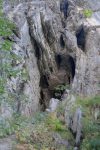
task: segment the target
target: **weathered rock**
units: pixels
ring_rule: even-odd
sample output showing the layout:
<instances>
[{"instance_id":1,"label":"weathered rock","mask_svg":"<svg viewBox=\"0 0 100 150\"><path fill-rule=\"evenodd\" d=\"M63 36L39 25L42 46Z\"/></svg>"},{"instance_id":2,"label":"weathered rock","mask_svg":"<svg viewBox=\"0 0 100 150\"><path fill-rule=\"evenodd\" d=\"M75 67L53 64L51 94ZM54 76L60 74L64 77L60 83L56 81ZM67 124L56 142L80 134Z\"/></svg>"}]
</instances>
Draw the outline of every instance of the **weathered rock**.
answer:
<instances>
[{"instance_id":1,"label":"weathered rock","mask_svg":"<svg viewBox=\"0 0 100 150\"><path fill-rule=\"evenodd\" d=\"M20 34L20 37L15 36L15 41L16 41L13 46L13 53L17 55L20 59L19 62L16 62L15 60L15 68L20 70L20 72L18 73L16 78L12 77L9 79L8 84L9 91L12 93L14 92L19 95L26 95L20 99L15 99L15 105L16 103L15 109L18 109L15 111L19 111L23 114L27 115L27 116L38 110L39 108L40 89L39 84L40 80L40 76L36 58L34 52L34 50L29 33L29 28L26 17L24 12L25 12L26 7L24 8L22 4L18 4L20 5L16 6L16 9L11 10L8 14L8 17L16 24ZM23 74L23 70L25 75L24 75L26 79L24 79ZM28 97L27 104L25 102ZM21 108L18 108L19 107Z\"/></svg>"},{"instance_id":2,"label":"weathered rock","mask_svg":"<svg viewBox=\"0 0 100 150\"><path fill-rule=\"evenodd\" d=\"M13 111L9 105L5 103L2 103L1 106L0 115L1 113L0 117L7 118L11 118L13 113Z\"/></svg>"},{"instance_id":3,"label":"weathered rock","mask_svg":"<svg viewBox=\"0 0 100 150\"><path fill-rule=\"evenodd\" d=\"M93 17L86 19L82 13L82 9L90 7L93 8L92 3L96 3L89 0L89 5L87 1L85 5L82 0L78 1L79 0L61 0L63 1L57 0L50 0L36 0L30 1L24 0L20 1L16 0L11 5L9 0L4 2L4 10L9 19L13 21L16 25L17 31L14 31L14 43L12 52L22 59L13 62L13 67L20 70L20 72L16 78L11 77L8 81L8 88L10 92L18 95L22 94L29 98L26 104L23 100L21 103L17 95L15 104L18 112L19 111L24 114L29 115L31 114L40 108L39 105L43 106L43 108L47 107L49 101L53 94L53 90L57 85L62 84L68 84L72 85L72 90L79 95L83 95L88 96L95 95L100 93L100 66L99 68L100 62L100 44L99 46L100 33L99 28L95 28L93 27L99 25L100 20L97 20L98 11ZM22 74L23 70L27 75L27 79L23 79ZM95 22L91 21L91 19L95 19ZM82 5L78 4L82 2ZM98 6L100 5L98 1ZM40 96L40 92L42 93Z\"/></svg>"},{"instance_id":4,"label":"weathered rock","mask_svg":"<svg viewBox=\"0 0 100 150\"><path fill-rule=\"evenodd\" d=\"M57 145L65 145L68 149L69 147L70 146L68 141L67 140L65 141L66 140L62 139L60 135L56 133L57 134L53 134L53 138L55 141Z\"/></svg>"},{"instance_id":5,"label":"weathered rock","mask_svg":"<svg viewBox=\"0 0 100 150\"><path fill-rule=\"evenodd\" d=\"M20 70L16 77L10 77L7 82L7 87L9 92L14 95L14 105L13 109L6 104L2 104L0 110L0 116L2 113L2 117L11 117L13 112L19 112L27 116L31 115L42 107L44 110L48 105L50 100L50 106L48 110L50 112L55 111L60 101L56 99L49 99L52 97L54 88L60 84L69 84L75 94L87 96L92 96L100 94L100 16L100 11L94 13L91 18L85 18L82 10L89 9L95 9L95 10L100 8L100 2L97 0L16 0L11 2L10 0L4 0L4 11L6 16L12 21L16 24L16 29L14 32L12 53L17 55L20 59L12 61L12 65L15 70ZM74 116L71 111L75 103L75 98L69 91L65 91L64 95L62 97L62 101L65 105L65 120L67 127L69 127L75 135L76 145L80 143L81 134L82 130L81 119L81 110L80 108L76 110ZM1 149L11 149L9 142L1 141L0 146ZM99 113L97 108L94 114L94 118L97 119ZM59 142L67 147L69 143L66 141L61 141ZM75 150L78 148L75 146Z\"/></svg>"},{"instance_id":6,"label":"weathered rock","mask_svg":"<svg viewBox=\"0 0 100 150\"><path fill-rule=\"evenodd\" d=\"M87 32L85 48L85 52L83 52L80 50L79 54L77 56L76 73L73 84L73 88L76 92L86 96L95 96L93 95L98 94L100 93L99 85L100 77L99 79L100 75L100 71L99 67L100 61L99 63L100 58L99 53L99 48L100 46L96 43L100 43L99 42L100 33L99 35L99 29L95 29L97 30L92 30Z\"/></svg>"},{"instance_id":7,"label":"weathered rock","mask_svg":"<svg viewBox=\"0 0 100 150\"><path fill-rule=\"evenodd\" d=\"M58 106L60 101L57 99L52 98L50 101L49 106L48 110L47 108L46 111L49 112L55 112Z\"/></svg>"},{"instance_id":8,"label":"weathered rock","mask_svg":"<svg viewBox=\"0 0 100 150\"><path fill-rule=\"evenodd\" d=\"M63 99L65 99L65 103L64 101L65 105L65 108L66 106L65 111L65 122L68 128L70 128L72 125L73 118L73 114L71 110L72 110L74 105L75 105L75 101L76 99L72 94L68 93L67 97Z\"/></svg>"},{"instance_id":9,"label":"weathered rock","mask_svg":"<svg viewBox=\"0 0 100 150\"><path fill-rule=\"evenodd\" d=\"M75 143L78 147L79 145L81 140L82 134L82 113L81 108L77 108L76 106L76 108L73 112L74 107L75 109L75 104L76 98L69 92L68 91L64 98L65 108L65 122L67 126L72 132L75 136Z\"/></svg>"},{"instance_id":10,"label":"weathered rock","mask_svg":"<svg viewBox=\"0 0 100 150\"><path fill-rule=\"evenodd\" d=\"M78 147L74 147L74 150L78 150Z\"/></svg>"},{"instance_id":11,"label":"weathered rock","mask_svg":"<svg viewBox=\"0 0 100 150\"><path fill-rule=\"evenodd\" d=\"M82 112L80 108L77 108L77 109L74 115L73 120L72 127L71 128L73 133L76 134L75 141L76 145L79 145L81 141L82 133Z\"/></svg>"},{"instance_id":12,"label":"weathered rock","mask_svg":"<svg viewBox=\"0 0 100 150\"><path fill-rule=\"evenodd\" d=\"M9 136L9 138L0 139L0 150L12 150L13 148L13 144L15 141L15 136L11 135L13 136Z\"/></svg>"},{"instance_id":13,"label":"weathered rock","mask_svg":"<svg viewBox=\"0 0 100 150\"><path fill-rule=\"evenodd\" d=\"M78 51L76 61L77 59L76 66L76 73L73 84L73 88L75 92L80 93L83 95L88 96L93 96L97 94L100 94L100 85L99 87L100 81L100 60L99 62L100 58L99 52L100 50L99 40L100 36L100 29L95 27L99 25L100 25L100 18L98 17L100 12L98 10L95 15L95 13L93 13L92 17L88 18L84 21L84 30L86 30L85 41L84 49L79 49ZM90 1L86 1L84 10L85 9L90 9L94 10L100 8L100 2L96 1L88 0ZM93 28L91 27L96 26Z\"/></svg>"}]
</instances>

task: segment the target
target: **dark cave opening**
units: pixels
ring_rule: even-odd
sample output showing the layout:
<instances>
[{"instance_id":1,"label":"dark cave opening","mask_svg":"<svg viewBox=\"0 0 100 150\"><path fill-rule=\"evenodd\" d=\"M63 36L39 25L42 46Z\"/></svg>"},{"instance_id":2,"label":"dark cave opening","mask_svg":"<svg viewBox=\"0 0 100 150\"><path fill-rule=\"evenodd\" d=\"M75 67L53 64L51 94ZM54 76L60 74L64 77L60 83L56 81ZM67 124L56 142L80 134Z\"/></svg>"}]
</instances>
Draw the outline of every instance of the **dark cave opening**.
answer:
<instances>
[{"instance_id":1,"label":"dark cave opening","mask_svg":"<svg viewBox=\"0 0 100 150\"><path fill-rule=\"evenodd\" d=\"M72 56L68 55L56 54L55 57L56 62L59 70L60 69L67 70L65 71L70 73L68 74L70 74L72 79L74 78L75 74L75 67L76 67L74 58ZM69 85L70 83L70 79L68 79L69 81ZM68 78L70 78L69 76Z\"/></svg>"},{"instance_id":2,"label":"dark cave opening","mask_svg":"<svg viewBox=\"0 0 100 150\"><path fill-rule=\"evenodd\" d=\"M70 56L69 55L68 62L70 65L71 72L72 76L72 80L74 78L75 74L75 69L76 65L75 67L75 62L73 58Z\"/></svg>"},{"instance_id":3,"label":"dark cave opening","mask_svg":"<svg viewBox=\"0 0 100 150\"><path fill-rule=\"evenodd\" d=\"M84 52L85 50L85 46L86 34L84 30L84 28L85 27L81 26L76 33L77 40L77 44L79 48L81 48Z\"/></svg>"},{"instance_id":4,"label":"dark cave opening","mask_svg":"<svg viewBox=\"0 0 100 150\"><path fill-rule=\"evenodd\" d=\"M68 14L68 9L69 5L67 0L62 0L60 4L60 11L63 12L65 19L67 18Z\"/></svg>"},{"instance_id":5,"label":"dark cave opening","mask_svg":"<svg viewBox=\"0 0 100 150\"><path fill-rule=\"evenodd\" d=\"M55 56L55 60L57 64L58 68L59 68L62 61L62 58L60 54L56 54Z\"/></svg>"},{"instance_id":6,"label":"dark cave opening","mask_svg":"<svg viewBox=\"0 0 100 150\"><path fill-rule=\"evenodd\" d=\"M40 105L44 107L41 109L44 109L45 105L44 101L44 97L43 90L41 88L40 95Z\"/></svg>"},{"instance_id":7,"label":"dark cave opening","mask_svg":"<svg viewBox=\"0 0 100 150\"><path fill-rule=\"evenodd\" d=\"M45 111L46 107L45 101L45 97L42 89L41 88L40 95L40 101L39 101L41 108L42 111Z\"/></svg>"},{"instance_id":8,"label":"dark cave opening","mask_svg":"<svg viewBox=\"0 0 100 150\"><path fill-rule=\"evenodd\" d=\"M43 89L48 88L49 85L48 80L46 75L41 75L40 82L40 87L45 88Z\"/></svg>"},{"instance_id":9,"label":"dark cave opening","mask_svg":"<svg viewBox=\"0 0 100 150\"><path fill-rule=\"evenodd\" d=\"M53 68L51 67L49 67L50 72L53 73Z\"/></svg>"},{"instance_id":10,"label":"dark cave opening","mask_svg":"<svg viewBox=\"0 0 100 150\"><path fill-rule=\"evenodd\" d=\"M49 103L49 102L52 97L51 90L50 92L49 88L42 88L41 86L40 97L40 102L41 110L44 111L46 111L44 110L48 107Z\"/></svg>"},{"instance_id":11,"label":"dark cave opening","mask_svg":"<svg viewBox=\"0 0 100 150\"><path fill-rule=\"evenodd\" d=\"M41 50L36 41L34 39L33 43L34 42L35 54L35 55L39 61L40 57L41 59Z\"/></svg>"},{"instance_id":12,"label":"dark cave opening","mask_svg":"<svg viewBox=\"0 0 100 150\"><path fill-rule=\"evenodd\" d=\"M63 35L61 33L60 40L60 44L63 49L65 47L65 43L63 37Z\"/></svg>"},{"instance_id":13,"label":"dark cave opening","mask_svg":"<svg viewBox=\"0 0 100 150\"><path fill-rule=\"evenodd\" d=\"M55 60L57 64L58 68L58 70L57 74L54 75L52 71L52 70L51 68L51 72L50 76L46 74L41 74L40 83L41 90L40 95L41 95L40 102L41 107L43 111L48 107L50 99L52 98L56 98L60 100L62 100L63 93L64 93L66 88L70 89L71 86L75 75L75 66L76 68L75 59L73 57L67 54L56 54L55 56ZM53 78L50 77L53 76Z\"/></svg>"}]
</instances>

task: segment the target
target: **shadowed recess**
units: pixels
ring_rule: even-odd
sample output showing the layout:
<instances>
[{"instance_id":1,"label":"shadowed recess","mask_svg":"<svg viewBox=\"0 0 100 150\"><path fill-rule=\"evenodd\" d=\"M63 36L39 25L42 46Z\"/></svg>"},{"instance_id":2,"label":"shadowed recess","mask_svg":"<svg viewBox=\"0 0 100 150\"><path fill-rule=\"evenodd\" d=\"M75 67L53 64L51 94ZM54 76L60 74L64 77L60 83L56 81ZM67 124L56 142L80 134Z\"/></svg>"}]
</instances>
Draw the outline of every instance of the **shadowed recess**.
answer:
<instances>
[{"instance_id":1,"label":"shadowed recess","mask_svg":"<svg viewBox=\"0 0 100 150\"><path fill-rule=\"evenodd\" d=\"M63 69L67 71L65 72L69 72L70 75L71 73L71 78L73 79L75 75L75 62L73 58L74 57L72 57L68 55L56 54L55 58L58 68L59 69Z\"/></svg>"},{"instance_id":2,"label":"shadowed recess","mask_svg":"<svg viewBox=\"0 0 100 150\"><path fill-rule=\"evenodd\" d=\"M47 75L42 75L40 79L40 86L43 88L48 88L49 84L48 85L48 80L46 76Z\"/></svg>"},{"instance_id":3,"label":"shadowed recess","mask_svg":"<svg viewBox=\"0 0 100 150\"><path fill-rule=\"evenodd\" d=\"M65 47L65 43L63 37L63 35L61 33L60 40L60 44L63 49Z\"/></svg>"},{"instance_id":4,"label":"shadowed recess","mask_svg":"<svg viewBox=\"0 0 100 150\"><path fill-rule=\"evenodd\" d=\"M69 62L71 70L72 78L74 78L75 74L75 63L72 57L70 55L68 61Z\"/></svg>"},{"instance_id":5,"label":"shadowed recess","mask_svg":"<svg viewBox=\"0 0 100 150\"><path fill-rule=\"evenodd\" d=\"M77 43L78 47L82 49L84 52L85 50L85 44L86 34L84 30L84 27L82 25L78 30L76 34L77 39Z\"/></svg>"},{"instance_id":6,"label":"shadowed recess","mask_svg":"<svg viewBox=\"0 0 100 150\"><path fill-rule=\"evenodd\" d=\"M68 9L69 5L67 0L62 0L60 4L60 11L63 12L65 19L67 18L68 14Z\"/></svg>"},{"instance_id":7,"label":"shadowed recess","mask_svg":"<svg viewBox=\"0 0 100 150\"><path fill-rule=\"evenodd\" d=\"M60 54L56 54L58 55L55 55L55 59L58 67L59 68L62 61L62 58Z\"/></svg>"},{"instance_id":8,"label":"shadowed recess","mask_svg":"<svg viewBox=\"0 0 100 150\"><path fill-rule=\"evenodd\" d=\"M42 58L41 57L41 50L36 41L34 39L34 45L35 51L35 55L37 58L38 59Z\"/></svg>"}]
</instances>

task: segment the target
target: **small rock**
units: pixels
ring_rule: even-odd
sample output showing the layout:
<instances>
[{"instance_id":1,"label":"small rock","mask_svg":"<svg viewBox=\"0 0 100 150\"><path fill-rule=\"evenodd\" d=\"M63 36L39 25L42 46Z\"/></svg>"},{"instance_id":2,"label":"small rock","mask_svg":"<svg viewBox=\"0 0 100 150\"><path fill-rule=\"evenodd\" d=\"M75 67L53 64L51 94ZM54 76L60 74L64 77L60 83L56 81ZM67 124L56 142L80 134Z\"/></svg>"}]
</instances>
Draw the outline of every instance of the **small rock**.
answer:
<instances>
[{"instance_id":1,"label":"small rock","mask_svg":"<svg viewBox=\"0 0 100 150\"><path fill-rule=\"evenodd\" d=\"M48 112L54 112L57 108L58 105L60 101L57 99L53 98L50 100L49 107L49 108L45 110Z\"/></svg>"},{"instance_id":2,"label":"small rock","mask_svg":"<svg viewBox=\"0 0 100 150\"><path fill-rule=\"evenodd\" d=\"M78 147L74 147L74 150L78 150Z\"/></svg>"}]
</instances>

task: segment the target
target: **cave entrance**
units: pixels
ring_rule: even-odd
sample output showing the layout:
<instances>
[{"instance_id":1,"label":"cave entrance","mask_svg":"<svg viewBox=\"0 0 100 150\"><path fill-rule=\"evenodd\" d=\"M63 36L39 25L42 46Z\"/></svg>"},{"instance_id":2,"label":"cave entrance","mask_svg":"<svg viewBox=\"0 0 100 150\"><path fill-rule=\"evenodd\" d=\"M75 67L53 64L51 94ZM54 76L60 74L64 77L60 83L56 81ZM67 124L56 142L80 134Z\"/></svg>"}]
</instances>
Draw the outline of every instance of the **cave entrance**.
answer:
<instances>
[{"instance_id":1,"label":"cave entrance","mask_svg":"<svg viewBox=\"0 0 100 150\"><path fill-rule=\"evenodd\" d=\"M65 20L66 19L68 15L68 9L69 5L68 0L62 0L60 3L60 10L64 15Z\"/></svg>"},{"instance_id":2,"label":"cave entrance","mask_svg":"<svg viewBox=\"0 0 100 150\"><path fill-rule=\"evenodd\" d=\"M73 57L69 56L68 59L68 61L69 65L72 78L73 79L74 79L75 73L75 59L74 61Z\"/></svg>"},{"instance_id":3,"label":"cave entrance","mask_svg":"<svg viewBox=\"0 0 100 150\"><path fill-rule=\"evenodd\" d=\"M82 52L85 52L85 48L86 38L86 33L83 26L82 26L77 30L76 34L77 42L78 47L82 50L84 51Z\"/></svg>"},{"instance_id":4,"label":"cave entrance","mask_svg":"<svg viewBox=\"0 0 100 150\"><path fill-rule=\"evenodd\" d=\"M58 55L55 55L55 59L58 67L59 72L61 69L61 71L64 70L66 71L66 73L69 77L67 78L70 78L71 77L73 81L75 74L75 68L76 64L75 66L75 60L72 56L63 54L64 55L60 54L56 54ZM70 85L70 80L69 83Z\"/></svg>"},{"instance_id":5,"label":"cave entrance","mask_svg":"<svg viewBox=\"0 0 100 150\"><path fill-rule=\"evenodd\" d=\"M41 94L40 104L42 108L43 111L48 107L50 99L52 98L56 98L60 100L62 99L62 96L65 90L66 89L70 89L71 86L75 75L75 61L73 57L69 55L65 54L56 54L55 58L56 64L57 62L58 69L56 73L52 72L50 74L44 73L46 74L41 74L41 78L40 83L41 91L40 95Z\"/></svg>"},{"instance_id":6,"label":"cave entrance","mask_svg":"<svg viewBox=\"0 0 100 150\"><path fill-rule=\"evenodd\" d=\"M40 90L41 88L40 93L40 102L41 110L44 111L45 111L45 110L47 107L49 103L49 101L51 97L50 91L49 88L49 79L48 75L44 73L45 74L41 74L40 81Z\"/></svg>"},{"instance_id":7,"label":"cave entrance","mask_svg":"<svg viewBox=\"0 0 100 150\"><path fill-rule=\"evenodd\" d=\"M65 45L64 39L62 34L61 33L60 40L60 44L63 49L64 49Z\"/></svg>"},{"instance_id":8,"label":"cave entrance","mask_svg":"<svg viewBox=\"0 0 100 150\"><path fill-rule=\"evenodd\" d=\"M62 96L65 90L66 89L70 89L71 86L75 75L75 71L76 65L75 59L71 56L66 54L57 54L55 57L56 62L58 67L58 71L57 75L59 82L61 79L61 83L60 81L57 86L54 87L53 96L54 98L61 99Z\"/></svg>"}]
</instances>

